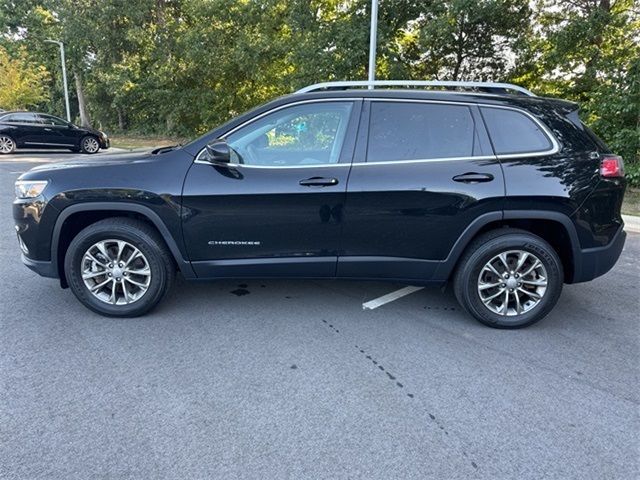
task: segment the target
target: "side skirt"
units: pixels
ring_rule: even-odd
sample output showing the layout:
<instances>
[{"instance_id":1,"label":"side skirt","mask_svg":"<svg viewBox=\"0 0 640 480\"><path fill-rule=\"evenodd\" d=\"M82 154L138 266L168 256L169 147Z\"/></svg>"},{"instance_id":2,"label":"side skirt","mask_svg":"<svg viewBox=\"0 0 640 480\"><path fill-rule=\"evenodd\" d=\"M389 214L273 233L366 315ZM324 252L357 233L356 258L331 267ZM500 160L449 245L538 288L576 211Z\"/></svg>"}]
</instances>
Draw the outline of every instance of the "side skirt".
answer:
<instances>
[{"instance_id":1,"label":"side skirt","mask_svg":"<svg viewBox=\"0 0 640 480\"><path fill-rule=\"evenodd\" d=\"M230 278L331 278L361 280L374 280L393 281L422 284L443 283L433 278L438 267L443 262L397 257L350 256L334 257L330 256L306 258L294 257L240 259L230 259L192 262L192 266L199 280Z\"/></svg>"}]
</instances>

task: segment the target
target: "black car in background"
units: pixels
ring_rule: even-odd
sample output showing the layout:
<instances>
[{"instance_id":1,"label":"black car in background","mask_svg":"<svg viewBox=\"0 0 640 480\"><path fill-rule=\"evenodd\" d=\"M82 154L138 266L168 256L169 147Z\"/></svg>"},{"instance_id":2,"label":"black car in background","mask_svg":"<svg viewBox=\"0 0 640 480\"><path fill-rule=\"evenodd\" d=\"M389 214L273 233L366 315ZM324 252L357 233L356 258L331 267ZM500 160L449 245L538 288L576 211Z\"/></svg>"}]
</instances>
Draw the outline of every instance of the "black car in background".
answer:
<instances>
[{"instance_id":1,"label":"black car in background","mask_svg":"<svg viewBox=\"0 0 640 480\"><path fill-rule=\"evenodd\" d=\"M96 153L101 149L109 149L109 139L104 132L89 128L80 127L54 116L48 114L16 111L11 112L0 112L0 154L9 154L20 148L50 148L65 149L90 154Z\"/></svg>"},{"instance_id":2,"label":"black car in background","mask_svg":"<svg viewBox=\"0 0 640 480\"><path fill-rule=\"evenodd\" d=\"M586 282L607 272L616 263L626 239L620 212L625 186L623 162L577 118L578 105L565 101L503 92L498 84L473 83L474 92L359 89L359 82L310 87L267 104L234 119L186 145L133 154L104 156L99 163L80 159L37 167L18 178L13 213L24 264L44 276L58 278L91 310L110 316L135 316L147 312L159 302L172 283L177 269L187 279L262 277L371 279L420 284L451 285L460 304L481 323L498 328L524 327L546 316L558 300L564 283ZM470 86L452 82L452 88Z\"/></svg>"}]
</instances>

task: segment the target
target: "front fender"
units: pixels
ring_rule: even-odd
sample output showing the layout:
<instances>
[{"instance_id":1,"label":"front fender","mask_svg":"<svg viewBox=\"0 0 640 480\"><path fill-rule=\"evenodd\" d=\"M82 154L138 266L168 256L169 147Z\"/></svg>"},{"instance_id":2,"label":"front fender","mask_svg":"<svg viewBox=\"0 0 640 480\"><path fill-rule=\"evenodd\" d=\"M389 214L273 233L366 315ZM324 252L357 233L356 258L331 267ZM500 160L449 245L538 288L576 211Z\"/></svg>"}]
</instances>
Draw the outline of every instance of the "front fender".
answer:
<instances>
[{"instance_id":1,"label":"front fender","mask_svg":"<svg viewBox=\"0 0 640 480\"><path fill-rule=\"evenodd\" d=\"M61 233L66 220L74 214L82 212L111 212L134 213L144 216L150 222L155 226L165 241L182 273L187 278L195 278L195 274L188 259L184 251L184 246L181 240L179 222L179 214L177 217L177 226L172 233L157 213L147 206L135 203L125 202L87 202L85 203L71 205L63 209L60 213L57 219L52 233L51 250L51 255L52 267L54 271L59 271L58 252Z\"/></svg>"}]
</instances>

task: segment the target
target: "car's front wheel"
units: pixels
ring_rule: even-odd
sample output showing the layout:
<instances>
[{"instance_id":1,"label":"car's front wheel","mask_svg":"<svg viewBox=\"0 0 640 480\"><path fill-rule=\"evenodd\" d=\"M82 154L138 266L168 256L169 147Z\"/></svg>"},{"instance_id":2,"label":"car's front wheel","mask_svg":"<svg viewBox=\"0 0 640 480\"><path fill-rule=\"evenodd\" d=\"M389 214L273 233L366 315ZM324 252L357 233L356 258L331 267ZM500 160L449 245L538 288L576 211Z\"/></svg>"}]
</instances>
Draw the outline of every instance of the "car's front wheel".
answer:
<instances>
[{"instance_id":1,"label":"car's front wheel","mask_svg":"<svg viewBox=\"0 0 640 480\"><path fill-rule=\"evenodd\" d=\"M99 140L94 136L88 135L81 139L80 146L81 152L89 154L94 154L98 152L100 148Z\"/></svg>"},{"instance_id":2,"label":"car's front wheel","mask_svg":"<svg viewBox=\"0 0 640 480\"><path fill-rule=\"evenodd\" d=\"M14 152L16 148L16 144L12 137L2 134L0 137L0 154L9 154Z\"/></svg>"},{"instance_id":3,"label":"car's front wheel","mask_svg":"<svg viewBox=\"0 0 640 480\"><path fill-rule=\"evenodd\" d=\"M143 222L127 218L110 218L95 223L85 228L72 241L65 256L65 273L68 284L75 295L85 306L96 312L107 316L124 317L132 317L144 314L157 305L172 284L175 273L173 260L163 240L155 230Z\"/></svg>"},{"instance_id":4,"label":"car's front wheel","mask_svg":"<svg viewBox=\"0 0 640 480\"><path fill-rule=\"evenodd\" d=\"M502 229L482 235L470 245L460 261L454 279L454 290L456 297L465 310L483 324L497 328L520 328L533 324L547 315L554 307L561 293L563 282L563 271L562 264L555 250L544 239L525 231L510 229Z\"/></svg>"}]
</instances>

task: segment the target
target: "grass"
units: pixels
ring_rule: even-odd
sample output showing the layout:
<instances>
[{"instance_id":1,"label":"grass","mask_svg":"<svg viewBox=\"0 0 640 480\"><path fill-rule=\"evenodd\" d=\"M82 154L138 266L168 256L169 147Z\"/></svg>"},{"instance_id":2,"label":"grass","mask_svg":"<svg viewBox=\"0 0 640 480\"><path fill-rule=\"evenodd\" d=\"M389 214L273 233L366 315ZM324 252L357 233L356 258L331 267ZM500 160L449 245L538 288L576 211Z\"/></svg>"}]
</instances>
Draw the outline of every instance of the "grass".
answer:
<instances>
[{"instance_id":1,"label":"grass","mask_svg":"<svg viewBox=\"0 0 640 480\"><path fill-rule=\"evenodd\" d=\"M151 148L175 145L181 143L183 143L187 140L183 138L176 138L160 136L155 137L151 136L123 135L117 135L110 136L111 147L116 148L121 148L129 150L143 148Z\"/></svg>"},{"instance_id":2,"label":"grass","mask_svg":"<svg viewBox=\"0 0 640 480\"><path fill-rule=\"evenodd\" d=\"M640 188L631 187L627 187L624 198L622 208L622 213L628 215L633 215L640 216Z\"/></svg>"}]
</instances>

